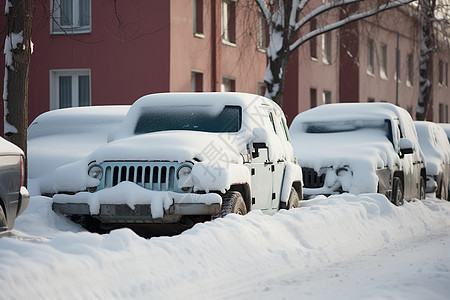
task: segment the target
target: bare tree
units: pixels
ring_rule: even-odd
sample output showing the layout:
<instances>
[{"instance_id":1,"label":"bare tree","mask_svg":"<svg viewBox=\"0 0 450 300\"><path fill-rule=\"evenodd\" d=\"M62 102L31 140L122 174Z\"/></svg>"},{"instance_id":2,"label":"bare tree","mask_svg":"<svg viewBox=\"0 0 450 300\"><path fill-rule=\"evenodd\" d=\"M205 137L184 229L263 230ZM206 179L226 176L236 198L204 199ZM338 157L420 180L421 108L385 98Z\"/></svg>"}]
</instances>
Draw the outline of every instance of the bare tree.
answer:
<instances>
[{"instance_id":1,"label":"bare tree","mask_svg":"<svg viewBox=\"0 0 450 300\"><path fill-rule=\"evenodd\" d=\"M290 54L307 41L319 35L341 27L352 22L377 14L381 12L413 2L415 0L397 0L393 1L383 0L342 0L328 1L324 4L314 8L309 6L315 3L311 0L273 0L269 1L265 0L255 0L263 15L267 23L269 30L269 44L267 50L268 64L264 80L267 86L266 97L270 98L282 106L283 101L286 71L287 64ZM313 20L331 11L338 9L344 9L349 6L358 3L365 3L357 8L347 11L344 18L340 18L336 21L332 21L311 31L306 31L304 26ZM332 20L328 18L323 18L326 20Z\"/></svg>"},{"instance_id":2,"label":"bare tree","mask_svg":"<svg viewBox=\"0 0 450 300\"><path fill-rule=\"evenodd\" d=\"M7 0L5 6L5 14L7 17L6 36L4 48L5 58L5 73L3 94L4 106L4 133L6 138L21 148L26 153L27 149L26 144L27 137L28 109L28 80L29 66L32 49L31 37L33 16L34 12L34 0Z\"/></svg>"},{"instance_id":3,"label":"bare tree","mask_svg":"<svg viewBox=\"0 0 450 300\"><path fill-rule=\"evenodd\" d=\"M450 47L444 43L450 39L450 26L449 16L450 4L448 0L436 1L438 0L419 0L419 7L421 27L421 38L419 64L419 88L417 105L416 110L416 120L425 120L427 117L427 113L433 100L433 55L441 47Z\"/></svg>"}]
</instances>

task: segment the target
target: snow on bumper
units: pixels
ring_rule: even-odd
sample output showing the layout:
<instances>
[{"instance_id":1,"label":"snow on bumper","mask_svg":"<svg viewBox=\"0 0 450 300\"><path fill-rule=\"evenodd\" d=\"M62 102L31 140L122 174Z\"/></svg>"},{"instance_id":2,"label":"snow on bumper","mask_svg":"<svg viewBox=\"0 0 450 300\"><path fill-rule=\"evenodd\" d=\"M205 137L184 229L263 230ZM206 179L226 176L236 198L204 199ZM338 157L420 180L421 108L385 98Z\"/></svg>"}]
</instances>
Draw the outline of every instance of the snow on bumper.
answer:
<instances>
[{"instance_id":1,"label":"snow on bumper","mask_svg":"<svg viewBox=\"0 0 450 300\"><path fill-rule=\"evenodd\" d=\"M131 182L121 182L117 186L99 191L95 193L84 192L80 192L73 195L57 194L53 196L53 209L58 212L65 214L82 215L90 215L97 216L106 222L150 222L156 219L165 219L169 222L176 222L178 218L170 216L195 215L211 215L217 213L220 209L222 202L221 196L215 193L198 194L190 193L185 194L168 191L153 191L145 189Z\"/></svg>"}]
</instances>

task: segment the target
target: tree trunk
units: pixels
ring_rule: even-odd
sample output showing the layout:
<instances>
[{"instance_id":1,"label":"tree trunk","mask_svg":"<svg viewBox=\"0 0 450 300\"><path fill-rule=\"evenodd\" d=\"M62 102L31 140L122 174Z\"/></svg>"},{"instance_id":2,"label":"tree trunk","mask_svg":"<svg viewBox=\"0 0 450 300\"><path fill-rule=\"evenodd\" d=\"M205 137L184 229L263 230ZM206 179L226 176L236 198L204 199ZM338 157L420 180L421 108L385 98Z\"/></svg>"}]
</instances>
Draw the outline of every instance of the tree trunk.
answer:
<instances>
[{"instance_id":1,"label":"tree trunk","mask_svg":"<svg viewBox=\"0 0 450 300\"><path fill-rule=\"evenodd\" d=\"M32 49L31 41L32 23L34 11L34 0L9 0L5 13L7 17L7 22L5 48L5 80L3 97L4 103L4 130L5 138L19 147L27 154L27 137L28 115L28 84L29 66Z\"/></svg>"},{"instance_id":2,"label":"tree trunk","mask_svg":"<svg viewBox=\"0 0 450 300\"><path fill-rule=\"evenodd\" d=\"M436 4L435 0L420 0L419 2L421 13L421 17L422 23L420 51L419 66L419 83L418 102L416 110L416 120L425 120L427 115L427 110L432 103L433 99L433 84L432 86L433 78L433 71L432 54L435 48L434 33L432 21L434 17L434 12Z\"/></svg>"}]
</instances>

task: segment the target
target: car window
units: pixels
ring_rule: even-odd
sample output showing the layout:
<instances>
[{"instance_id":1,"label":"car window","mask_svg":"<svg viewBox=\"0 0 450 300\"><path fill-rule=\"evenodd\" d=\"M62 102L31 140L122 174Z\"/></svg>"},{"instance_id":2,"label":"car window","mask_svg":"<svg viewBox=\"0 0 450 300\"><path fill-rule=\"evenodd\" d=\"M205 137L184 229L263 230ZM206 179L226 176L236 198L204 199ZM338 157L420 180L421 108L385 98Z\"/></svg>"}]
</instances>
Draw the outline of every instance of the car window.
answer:
<instances>
[{"instance_id":1,"label":"car window","mask_svg":"<svg viewBox=\"0 0 450 300\"><path fill-rule=\"evenodd\" d=\"M167 106L163 107L155 107L144 111L140 114L135 127L134 134L142 134L162 131L177 130L199 131L215 133L224 132L238 132L242 124L242 110L240 106L225 106L222 110L216 111L208 106Z\"/></svg>"}]
</instances>

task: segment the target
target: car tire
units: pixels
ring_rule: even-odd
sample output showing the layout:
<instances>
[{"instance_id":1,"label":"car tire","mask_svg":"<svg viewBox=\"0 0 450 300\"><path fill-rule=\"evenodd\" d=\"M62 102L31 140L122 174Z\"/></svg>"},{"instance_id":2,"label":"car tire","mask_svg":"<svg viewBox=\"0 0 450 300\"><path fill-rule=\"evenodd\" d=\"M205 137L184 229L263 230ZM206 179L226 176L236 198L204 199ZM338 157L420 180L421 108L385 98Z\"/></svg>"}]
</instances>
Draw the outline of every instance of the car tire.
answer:
<instances>
[{"instance_id":1,"label":"car tire","mask_svg":"<svg viewBox=\"0 0 450 300\"><path fill-rule=\"evenodd\" d=\"M394 205L399 206L403 205L403 201L404 201L403 197L404 197L403 189L403 185L401 179L398 177L394 177L393 180L392 194L391 201Z\"/></svg>"},{"instance_id":2,"label":"car tire","mask_svg":"<svg viewBox=\"0 0 450 300\"><path fill-rule=\"evenodd\" d=\"M3 208L0 204L0 231L8 230L7 229L7 223L6 216L4 212Z\"/></svg>"},{"instance_id":3,"label":"car tire","mask_svg":"<svg viewBox=\"0 0 450 300\"><path fill-rule=\"evenodd\" d=\"M234 191L228 191L227 193L222 196L222 206L219 212L211 217L213 218L211 219L222 218L229 214L236 214L243 215L247 214L247 209L244 200L240 192Z\"/></svg>"},{"instance_id":4,"label":"car tire","mask_svg":"<svg viewBox=\"0 0 450 300\"><path fill-rule=\"evenodd\" d=\"M426 198L426 194L425 189L426 185L425 180L422 176L420 179L419 190L419 200L425 200Z\"/></svg>"},{"instance_id":5,"label":"car tire","mask_svg":"<svg viewBox=\"0 0 450 300\"><path fill-rule=\"evenodd\" d=\"M448 198L448 189L446 185L445 187L445 183L444 178L442 178L438 187L438 193L436 195L437 198L439 198L443 200L447 200Z\"/></svg>"},{"instance_id":6,"label":"car tire","mask_svg":"<svg viewBox=\"0 0 450 300\"><path fill-rule=\"evenodd\" d=\"M299 196L297 192L294 188L295 187L291 187L291 189L288 201L287 203L283 202L280 202L280 209L287 209L287 210L299 207L300 205L300 201Z\"/></svg>"}]
</instances>

